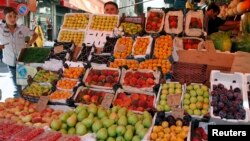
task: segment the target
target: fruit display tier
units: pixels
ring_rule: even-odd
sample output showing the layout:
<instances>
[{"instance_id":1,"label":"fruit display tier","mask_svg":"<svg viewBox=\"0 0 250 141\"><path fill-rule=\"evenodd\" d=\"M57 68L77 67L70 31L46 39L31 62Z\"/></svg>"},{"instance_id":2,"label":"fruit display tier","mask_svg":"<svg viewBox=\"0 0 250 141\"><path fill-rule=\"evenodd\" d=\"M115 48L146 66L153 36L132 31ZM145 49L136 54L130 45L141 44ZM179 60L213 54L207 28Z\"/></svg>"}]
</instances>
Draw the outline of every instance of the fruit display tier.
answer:
<instances>
[{"instance_id":1,"label":"fruit display tier","mask_svg":"<svg viewBox=\"0 0 250 141\"><path fill-rule=\"evenodd\" d=\"M157 71L157 70L161 69L161 71L163 75L167 74L170 70L172 66L172 64L168 61L170 60L154 59L149 59L147 60L146 60L140 63L139 68L140 69L148 69L153 71Z\"/></svg>"},{"instance_id":2,"label":"fruit display tier","mask_svg":"<svg viewBox=\"0 0 250 141\"><path fill-rule=\"evenodd\" d=\"M117 59L125 59L132 53L133 41L132 37L122 37L118 39L114 48L114 51L113 56Z\"/></svg>"},{"instance_id":3,"label":"fruit display tier","mask_svg":"<svg viewBox=\"0 0 250 141\"><path fill-rule=\"evenodd\" d=\"M113 29L118 26L119 22L119 16L117 15L109 15L102 14L98 15L93 15L92 18L89 29L92 30L101 31L105 31L112 32Z\"/></svg>"},{"instance_id":4,"label":"fruit display tier","mask_svg":"<svg viewBox=\"0 0 250 141\"><path fill-rule=\"evenodd\" d=\"M178 82L169 82L161 84L161 86L158 92L158 93L155 106L157 110L158 111L171 112L171 107L181 107L181 99L183 95L184 90L184 86L182 85ZM178 103L177 104L173 106L174 105L169 105L168 99L169 97L169 95L179 95L179 100L174 103Z\"/></svg>"},{"instance_id":5,"label":"fruit display tier","mask_svg":"<svg viewBox=\"0 0 250 141\"><path fill-rule=\"evenodd\" d=\"M22 91L22 97L33 102L37 102L41 95L42 96L46 96L50 94L51 93L52 85L48 83L40 83L32 82L31 84L25 87Z\"/></svg>"},{"instance_id":6,"label":"fruit display tier","mask_svg":"<svg viewBox=\"0 0 250 141\"><path fill-rule=\"evenodd\" d=\"M74 102L75 100L76 105L84 104L87 105L92 104L101 105L102 101L106 94L113 94L114 96L114 91L110 90L97 89L93 88L79 87L74 97Z\"/></svg>"},{"instance_id":7,"label":"fruit display tier","mask_svg":"<svg viewBox=\"0 0 250 141\"><path fill-rule=\"evenodd\" d=\"M150 110L154 109L155 101L156 98L154 93L142 91L139 88L137 91L125 90L119 88L116 92L116 94L112 102L114 106L119 106L127 108L127 109L135 111L137 113L144 113L142 112L146 110Z\"/></svg>"},{"instance_id":8,"label":"fruit display tier","mask_svg":"<svg viewBox=\"0 0 250 141\"><path fill-rule=\"evenodd\" d=\"M145 26L145 31L148 33L158 33L162 30L164 23L165 12L161 10L156 10L152 9L154 10L150 10L147 15Z\"/></svg>"},{"instance_id":9,"label":"fruit display tier","mask_svg":"<svg viewBox=\"0 0 250 141\"><path fill-rule=\"evenodd\" d=\"M198 37L202 35L203 35L203 17L204 19L203 11L199 10L197 11L190 11L186 14L185 27L185 33L187 36Z\"/></svg>"},{"instance_id":10,"label":"fruit display tier","mask_svg":"<svg viewBox=\"0 0 250 141\"><path fill-rule=\"evenodd\" d=\"M63 71L63 75L61 75L65 78L74 79L79 79L81 76L82 78L85 73L85 69L83 65L84 64L79 64L82 66L68 66L66 69L64 66Z\"/></svg>"},{"instance_id":11,"label":"fruit display tier","mask_svg":"<svg viewBox=\"0 0 250 141\"><path fill-rule=\"evenodd\" d=\"M187 113L193 117L198 118L203 118L201 117L206 116L209 114L210 102L209 91L208 87L202 84L197 84L193 83L191 84L186 86L185 93L183 96L182 103L182 107Z\"/></svg>"},{"instance_id":12,"label":"fruit display tier","mask_svg":"<svg viewBox=\"0 0 250 141\"><path fill-rule=\"evenodd\" d=\"M212 118L225 120L229 122L248 122L249 118L248 102L247 95L243 92L245 88L243 86L245 82L244 75L241 73L235 73L231 74L227 73L223 73L218 71L212 71L210 81L211 79L211 95L212 97L210 102L211 102L210 114Z\"/></svg>"},{"instance_id":13,"label":"fruit display tier","mask_svg":"<svg viewBox=\"0 0 250 141\"><path fill-rule=\"evenodd\" d=\"M91 15L87 13L68 13L64 15L64 20L63 24L61 28L64 29L71 29L75 30L82 29L86 29L88 28L91 17Z\"/></svg>"},{"instance_id":14,"label":"fruit display tier","mask_svg":"<svg viewBox=\"0 0 250 141\"><path fill-rule=\"evenodd\" d=\"M166 36L161 36L157 38L156 37L154 48L154 58L163 59L168 59L171 54L172 56L173 46L173 40L171 36L169 35L164 35Z\"/></svg>"},{"instance_id":15,"label":"fruit display tier","mask_svg":"<svg viewBox=\"0 0 250 141\"><path fill-rule=\"evenodd\" d=\"M84 31L78 30L67 30L64 29L60 30L58 37L57 41L58 40L60 42L73 42L77 47L81 47L84 42L85 38L85 31L83 30Z\"/></svg>"},{"instance_id":16,"label":"fruit display tier","mask_svg":"<svg viewBox=\"0 0 250 141\"><path fill-rule=\"evenodd\" d=\"M181 34L179 33L183 32L183 23L184 15L182 11L180 10L178 11L168 11L166 14L165 20L165 24L164 29L166 33L173 34Z\"/></svg>"},{"instance_id":17,"label":"fruit display tier","mask_svg":"<svg viewBox=\"0 0 250 141\"><path fill-rule=\"evenodd\" d=\"M127 67L130 69L138 69L139 67L139 61L130 59L115 59L114 61L109 63L109 67L112 68Z\"/></svg>"},{"instance_id":18,"label":"fruit display tier","mask_svg":"<svg viewBox=\"0 0 250 141\"><path fill-rule=\"evenodd\" d=\"M57 90L53 92L52 92L50 96L49 94L49 98L50 102L51 102L66 103L67 99L71 98L73 96L73 92L69 91L61 90Z\"/></svg>"},{"instance_id":19,"label":"fruit display tier","mask_svg":"<svg viewBox=\"0 0 250 141\"><path fill-rule=\"evenodd\" d=\"M33 79L33 81L37 82L38 83L44 83L48 82L49 83L53 83L59 79L59 74L58 76L57 72L48 71L43 69L40 69L35 75Z\"/></svg>"},{"instance_id":20,"label":"fruit display tier","mask_svg":"<svg viewBox=\"0 0 250 141\"><path fill-rule=\"evenodd\" d=\"M159 71L155 72L150 70L139 70L135 71L133 70L129 70L123 69L122 71L121 82L120 80L122 87L126 90L135 90L140 89L144 91L153 92L153 88L157 83L158 85L160 77L160 73Z\"/></svg>"},{"instance_id":21,"label":"fruit display tier","mask_svg":"<svg viewBox=\"0 0 250 141\"><path fill-rule=\"evenodd\" d=\"M95 66L97 67L92 67L87 70L85 75L83 79L83 82L85 82L85 85L89 87L104 89L108 89L109 90L113 88L113 86L119 82L120 74L121 76L121 71L118 69L113 68L101 67Z\"/></svg>"},{"instance_id":22,"label":"fruit display tier","mask_svg":"<svg viewBox=\"0 0 250 141\"><path fill-rule=\"evenodd\" d=\"M79 80L66 78L64 78L60 79L57 83L56 87L58 88L56 89L68 91L73 91L74 88L77 87L78 84L80 83Z\"/></svg>"},{"instance_id":23,"label":"fruit display tier","mask_svg":"<svg viewBox=\"0 0 250 141\"><path fill-rule=\"evenodd\" d=\"M145 58L146 56L150 56L151 52L152 43L153 39L151 36L143 36L141 37L137 36L133 45L132 54L134 57L135 58Z\"/></svg>"}]
</instances>

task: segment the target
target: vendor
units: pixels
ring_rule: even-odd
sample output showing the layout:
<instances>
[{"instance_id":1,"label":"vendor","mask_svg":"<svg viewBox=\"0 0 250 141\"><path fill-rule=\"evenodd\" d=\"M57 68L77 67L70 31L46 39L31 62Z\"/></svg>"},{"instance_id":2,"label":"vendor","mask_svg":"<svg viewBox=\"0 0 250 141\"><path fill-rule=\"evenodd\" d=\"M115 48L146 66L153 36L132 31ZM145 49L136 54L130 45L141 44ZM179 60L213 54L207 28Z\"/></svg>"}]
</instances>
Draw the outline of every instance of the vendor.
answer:
<instances>
[{"instance_id":1,"label":"vendor","mask_svg":"<svg viewBox=\"0 0 250 141\"><path fill-rule=\"evenodd\" d=\"M218 16L220 12L220 8L215 3L211 3L208 7L205 13L205 30L206 30L208 35L209 35L215 32L222 31L226 31L230 30L239 29L239 22L235 21L230 21L224 20Z\"/></svg>"},{"instance_id":2,"label":"vendor","mask_svg":"<svg viewBox=\"0 0 250 141\"><path fill-rule=\"evenodd\" d=\"M18 56L23 47L29 46L35 41L38 35L31 30L27 27L25 26L21 26L17 25L17 15L18 15L15 9L11 7L6 7L4 10L4 15L6 23L0 25L0 47L3 51L3 62L8 65L10 72L11 72L13 81L17 91L15 92L14 97L19 97L20 95L19 94L21 90L21 86L17 86L16 81L16 61ZM32 36L32 39L26 44L24 39L30 36Z\"/></svg>"},{"instance_id":3,"label":"vendor","mask_svg":"<svg viewBox=\"0 0 250 141\"><path fill-rule=\"evenodd\" d=\"M116 14L117 15L119 13L118 6L115 2L109 1L110 2L106 2L104 5L104 14Z\"/></svg>"}]
</instances>

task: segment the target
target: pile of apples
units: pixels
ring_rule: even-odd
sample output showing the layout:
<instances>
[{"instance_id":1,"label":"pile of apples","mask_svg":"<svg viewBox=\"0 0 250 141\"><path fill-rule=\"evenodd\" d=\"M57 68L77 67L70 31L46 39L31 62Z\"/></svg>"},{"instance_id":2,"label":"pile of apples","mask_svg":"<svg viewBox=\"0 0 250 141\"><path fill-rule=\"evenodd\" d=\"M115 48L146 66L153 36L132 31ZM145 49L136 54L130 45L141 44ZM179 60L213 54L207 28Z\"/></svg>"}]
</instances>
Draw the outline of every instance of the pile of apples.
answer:
<instances>
[{"instance_id":1,"label":"pile of apples","mask_svg":"<svg viewBox=\"0 0 250 141\"><path fill-rule=\"evenodd\" d=\"M187 86L187 90L185 94L184 93L183 105L184 109L191 115L202 116L207 114L209 109L209 91L208 87L204 85L195 84L191 84Z\"/></svg>"},{"instance_id":2,"label":"pile of apples","mask_svg":"<svg viewBox=\"0 0 250 141\"><path fill-rule=\"evenodd\" d=\"M56 119L51 122L50 126L52 130L59 131L64 134L74 134L82 136L88 133L96 133L96 139L99 140L111 141L118 140L128 140L139 141L143 139L148 130L152 123L152 118L151 114L146 111L143 112L143 114L135 114L134 112L130 111L123 107L123 108L116 106L110 109L106 109L102 107L99 107L93 104L91 104L88 106L79 105L74 111L69 111L62 115L60 119Z\"/></svg>"},{"instance_id":3,"label":"pile of apples","mask_svg":"<svg viewBox=\"0 0 250 141\"><path fill-rule=\"evenodd\" d=\"M164 23L162 23L164 16L164 12L152 11L150 11L146 21L146 31L149 32L160 32L161 30L162 24Z\"/></svg>"},{"instance_id":4,"label":"pile of apples","mask_svg":"<svg viewBox=\"0 0 250 141\"><path fill-rule=\"evenodd\" d=\"M5 102L0 103L0 119L8 119L17 123L25 124L28 125L32 125L40 127L50 126L48 125L51 123L52 119L58 119L59 117L63 112L59 110L54 110L48 107L42 111L40 112L36 110L36 104L34 103L32 103L21 98L9 98L5 100Z\"/></svg>"},{"instance_id":5,"label":"pile of apples","mask_svg":"<svg viewBox=\"0 0 250 141\"><path fill-rule=\"evenodd\" d=\"M71 42L73 41L77 47L81 47L85 37L84 35L85 33L81 31L82 32L78 31L73 31L61 30L59 36L59 41L62 42Z\"/></svg>"},{"instance_id":6,"label":"pile of apples","mask_svg":"<svg viewBox=\"0 0 250 141\"><path fill-rule=\"evenodd\" d=\"M103 31L112 31L117 25L118 21L118 17L116 16L110 16L112 15L107 16L103 15L104 16L98 15L94 15L92 20L91 22L90 29L94 30Z\"/></svg>"},{"instance_id":7,"label":"pile of apples","mask_svg":"<svg viewBox=\"0 0 250 141\"><path fill-rule=\"evenodd\" d=\"M168 18L169 23L169 27L172 28L177 28L178 22L178 17L176 16L169 16L169 20Z\"/></svg>"},{"instance_id":8,"label":"pile of apples","mask_svg":"<svg viewBox=\"0 0 250 141\"><path fill-rule=\"evenodd\" d=\"M77 14L67 15L65 17L64 23L62 27L68 29L86 29L87 26L89 21L89 15L81 13L75 13Z\"/></svg>"},{"instance_id":9,"label":"pile of apples","mask_svg":"<svg viewBox=\"0 0 250 141\"><path fill-rule=\"evenodd\" d=\"M162 84L162 88L160 93L159 102L157 103L157 107L156 107L158 111L162 111L169 112L171 111L171 107L168 105L167 100L168 95L173 94L180 94L181 96L182 92L182 86L179 82L173 83L169 82L171 83L168 83Z\"/></svg>"},{"instance_id":10,"label":"pile of apples","mask_svg":"<svg viewBox=\"0 0 250 141\"><path fill-rule=\"evenodd\" d=\"M131 54L132 50L133 43L133 39L129 37L123 37L119 39L118 39L114 52L114 54L113 54L116 59L125 59Z\"/></svg>"},{"instance_id":11,"label":"pile of apples","mask_svg":"<svg viewBox=\"0 0 250 141\"><path fill-rule=\"evenodd\" d=\"M86 78L85 83L86 83L91 86L92 85L108 87L112 87L117 83L119 82L119 75L120 75L118 70L102 69L97 69L91 68L91 69L88 74Z\"/></svg>"},{"instance_id":12,"label":"pile of apples","mask_svg":"<svg viewBox=\"0 0 250 141\"><path fill-rule=\"evenodd\" d=\"M109 67L113 68L117 68L121 67L126 66L131 69L137 69L139 66L139 62L137 60L133 60L119 59L115 59L114 62L111 62Z\"/></svg>"},{"instance_id":13,"label":"pile of apples","mask_svg":"<svg viewBox=\"0 0 250 141\"><path fill-rule=\"evenodd\" d=\"M116 98L113 103L114 105L118 105L119 106L128 108L129 110L140 111L142 112L143 111L147 109L152 109L153 107L154 102L155 98L154 96L144 94L134 93L129 94L131 93L120 92L122 93L118 93Z\"/></svg>"},{"instance_id":14,"label":"pile of apples","mask_svg":"<svg viewBox=\"0 0 250 141\"><path fill-rule=\"evenodd\" d=\"M173 40L171 36L169 35L163 35L165 36L161 36L157 38L156 38L154 50L154 57L160 59L166 59L172 54L173 46Z\"/></svg>"},{"instance_id":15,"label":"pile of apples","mask_svg":"<svg viewBox=\"0 0 250 141\"><path fill-rule=\"evenodd\" d=\"M141 62L139 66L140 69L147 69L155 71L159 70L158 69L158 67L160 67L163 74L164 74L168 73L171 67L171 63L167 60L157 59L148 59L148 60Z\"/></svg>"}]
</instances>

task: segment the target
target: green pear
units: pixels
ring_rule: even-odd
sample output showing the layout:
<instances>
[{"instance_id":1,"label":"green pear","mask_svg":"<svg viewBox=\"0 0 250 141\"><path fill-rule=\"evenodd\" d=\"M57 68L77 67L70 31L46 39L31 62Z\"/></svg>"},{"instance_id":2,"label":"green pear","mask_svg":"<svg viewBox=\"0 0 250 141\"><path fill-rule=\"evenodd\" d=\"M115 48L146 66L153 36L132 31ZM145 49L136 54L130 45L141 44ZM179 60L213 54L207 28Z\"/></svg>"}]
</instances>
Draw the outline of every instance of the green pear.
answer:
<instances>
[{"instance_id":1,"label":"green pear","mask_svg":"<svg viewBox=\"0 0 250 141\"><path fill-rule=\"evenodd\" d=\"M97 114L97 110L98 110L97 106L93 104L90 104L88 108L88 112L94 114L92 115L96 115Z\"/></svg>"},{"instance_id":2,"label":"green pear","mask_svg":"<svg viewBox=\"0 0 250 141\"><path fill-rule=\"evenodd\" d=\"M69 118L70 114L71 113L68 112L64 113L61 117L60 115L60 120L66 123L67 119Z\"/></svg>"},{"instance_id":3,"label":"green pear","mask_svg":"<svg viewBox=\"0 0 250 141\"><path fill-rule=\"evenodd\" d=\"M75 112L78 113L83 110L86 110L86 106L80 105L76 107Z\"/></svg>"},{"instance_id":4,"label":"green pear","mask_svg":"<svg viewBox=\"0 0 250 141\"><path fill-rule=\"evenodd\" d=\"M114 106L111 108L111 112L116 112L114 113L118 112L119 106Z\"/></svg>"},{"instance_id":5,"label":"green pear","mask_svg":"<svg viewBox=\"0 0 250 141\"><path fill-rule=\"evenodd\" d=\"M124 135L124 139L127 141L133 140L132 139L133 135L133 131L130 129L126 130L126 131Z\"/></svg>"},{"instance_id":6,"label":"green pear","mask_svg":"<svg viewBox=\"0 0 250 141\"><path fill-rule=\"evenodd\" d=\"M116 141L115 138L111 137L108 137L107 141Z\"/></svg>"},{"instance_id":7,"label":"green pear","mask_svg":"<svg viewBox=\"0 0 250 141\"><path fill-rule=\"evenodd\" d=\"M143 117L146 118L151 118L152 120L152 117L150 113L148 111L144 111L143 113Z\"/></svg>"},{"instance_id":8,"label":"green pear","mask_svg":"<svg viewBox=\"0 0 250 141\"><path fill-rule=\"evenodd\" d=\"M78 112L77 116L77 120L80 121L84 120L83 119L88 117L88 114L86 110L84 109L82 109L82 110Z\"/></svg>"},{"instance_id":9,"label":"green pear","mask_svg":"<svg viewBox=\"0 0 250 141\"><path fill-rule=\"evenodd\" d=\"M58 120L54 119L54 121L53 119L50 125L51 128L57 131L60 129L62 124L60 120Z\"/></svg>"},{"instance_id":10,"label":"green pear","mask_svg":"<svg viewBox=\"0 0 250 141\"><path fill-rule=\"evenodd\" d=\"M107 120L103 122L104 127L107 128L114 124L114 120L109 119L105 119Z\"/></svg>"},{"instance_id":11,"label":"green pear","mask_svg":"<svg viewBox=\"0 0 250 141\"><path fill-rule=\"evenodd\" d=\"M109 119L111 119L115 121L116 122L117 122L119 118L118 117L117 113L113 112L109 115Z\"/></svg>"},{"instance_id":12,"label":"green pear","mask_svg":"<svg viewBox=\"0 0 250 141\"><path fill-rule=\"evenodd\" d=\"M80 123L80 125L79 123L77 127L76 125L76 134L81 136L86 134L87 132L87 128L82 124L84 123Z\"/></svg>"},{"instance_id":13,"label":"green pear","mask_svg":"<svg viewBox=\"0 0 250 141\"><path fill-rule=\"evenodd\" d=\"M101 117L107 116L107 114L105 110L101 108L98 108L98 110L97 114L98 118L103 118Z\"/></svg>"},{"instance_id":14,"label":"green pear","mask_svg":"<svg viewBox=\"0 0 250 141\"><path fill-rule=\"evenodd\" d=\"M116 141L125 141L125 140L122 136L118 136L116 139Z\"/></svg>"},{"instance_id":15,"label":"green pear","mask_svg":"<svg viewBox=\"0 0 250 141\"><path fill-rule=\"evenodd\" d=\"M152 123L152 119L148 118L146 118L143 120L143 124L145 128L149 128L150 127Z\"/></svg>"},{"instance_id":16,"label":"green pear","mask_svg":"<svg viewBox=\"0 0 250 141\"><path fill-rule=\"evenodd\" d=\"M121 125L126 126L127 124L127 120L126 116L121 116L118 121L118 123L117 121L118 125Z\"/></svg>"},{"instance_id":17,"label":"green pear","mask_svg":"<svg viewBox=\"0 0 250 141\"><path fill-rule=\"evenodd\" d=\"M132 114L128 116L128 123L132 125L135 125L138 120L137 115L133 114Z\"/></svg>"},{"instance_id":18,"label":"green pear","mask_svg":"<svg viewBox=\"0 0 250 141\"><path fill-rule=\"evenodd\" d=\"M75 113L71 115L67 120L67 125L70 127L74 127L76 125L77 121L77 115Z\"/></svg>"},{"instance_id":19,"label":"green pear","mask_svg":"<svg viewBox=\"0 0 250 141\"><path fill-rule=\"evenodd\" d=\"M116 132L117 136L123 136L125 134L126 130L126 128L124 126L120 125L116 127Z\"/></svg>"},{"instance_id":20,"label":"green pear","mask_svg":"<svg viewBox=\"0 0 250 141\"><path fill-rule=\"evenodd\" d=\"M147 132L147 129L145 128L141 128L143 129L139 130L138 134L141 139L143 139Z\"/></svg>"},{"instance_id":21,"label":"green pear","mask_svg":"<svg viewBox=\"0 0 250 141\"><path fill-rule=\"evenodd\" d=\"M139 128L140 125L144 126L142 125L142 121L140 120L138 121L137 122L135 125L136 130L138 128Z\"/></svg>"},{"instance_id":22,"label":"green pear","mask_svg":"<svg viewBox=\"0 0 250 141\"><path fill-rule=\"evenodd\" d=\"M94 119L87 117L89 118L86 118L81 121L85 126L85 127L90 128L92 125L94 121L92 120Z\"/></svg>"},{"instance_id":23,"label":"green pear","mask_svg":"<svg viewBox=\"0 0 250 141\"><path fill-rule=\"evenodd\" d=\"M133 136L132 141L141 141L140 137L137 135L135 136Z\"/></svg>"},{"instance_id":24,"label":"green pear","mask_svg":"<svg viewBox=\"0 0 250 141\"><path fill-rule=\"evenodd\" d=\"M115 137L116 135L116 131L117 125L113 125L108 128L108 133L110 137Z\"/></svg>"},{"instance_id":25,"label":"green pear","mask_svg":"<svg viewBox=\"0 0 250 141\"><path fill-rule=\"evenodd\" d=\"M61 128L62 129L67 129L67 124L66 123L62 123Z\"/></svg>"},{"instance_id":26,"label":"green pear","mask_svg":"<svg viewBox=\"0 0 250 141\"><path fill-rule=\"evenodd\" d=\"M62 129L59 130L59 132L63 134L67 134L68 133L67 130L62 128Z\"/></svg>"},{"instance_id":27,"label":"green pear","mask_svg":"<svg viewBox=\"0 0 250 141\"><path fill-rule=\"evenodd\" d=\"M128 129L132 130L133 133L135 129L135 127L131 125L127 125L126 127L127 131Z\"/></svg>"},{"instance_id":28,"label":"green pear","mask_svg":"<svg viewBox=\"0 0 250 141\"><path fill-rule=\"evenodd\" d=\"M127 117L129 117L129 116L134 114L134 112L130 110L128 110L127 113Z\"/></svg>"},{"instance_id":29,"label":"green pear","mask_svg":"<svg viewBox=\"0 0 250 141\"><path fill-rule=\"evenodd\" d=\"M99 120L96 120L92 126L92 131L96 133L97 131L103 127L103 123Z\"/></svg>"},{"instance_id":30,"label":"green pear","mask_svg":"<svg viewBox=\"0 0 250 141\"><path fill-rule=\"evenodd\" d=\"M104 140L106 140L108 137L108 132L106 128L102 128L99 130L98 131L96 135L97 139Z\"/></svg>"},{"instance_id":31,"label":"green pear","mask_svg":"<svg viewBox=\"0 0 250 141\"><path fill-rule=\"evenodd\" d=\"M119 118L121 116L126 116L127 110L125 107L123 107L118 110L118 114Z\"/></svg>"},{"instance_id":32,"label":"green pear","mask_svg":"<svg viewBox=\"0 0 250 141\"><path fill-rule=\"evenodd\" d=\"M69 127L68 134L72 135L76 134L76 129L72 127L70 129Z\"/></svg>"}]
</instances>

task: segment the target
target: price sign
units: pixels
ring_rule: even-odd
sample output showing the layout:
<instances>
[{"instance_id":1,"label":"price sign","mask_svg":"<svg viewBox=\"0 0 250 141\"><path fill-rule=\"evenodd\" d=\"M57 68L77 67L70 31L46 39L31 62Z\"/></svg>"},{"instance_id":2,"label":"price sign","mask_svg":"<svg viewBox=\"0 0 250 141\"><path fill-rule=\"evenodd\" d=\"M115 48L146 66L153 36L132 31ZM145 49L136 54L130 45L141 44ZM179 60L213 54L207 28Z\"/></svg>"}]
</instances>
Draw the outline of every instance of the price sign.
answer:
<instances>
[{"instance_id":1,"label":"price sign","mask_svg":"<svg viewBox=\"0 0 250 141\"><path fill-rule=\"evenodd\" d=\"M60 53L64 51L64 49L63 45L58 46L54 47L54 54L56 54Z\"/></svg>"},{"instance_id":2,"label":"price sign","mask_svg":"<svg viewBox=\"0 0 250 141\"><path fill-rule=\"evenodd\" d=\"M176 118L183 118L184 114L184 109L178 108L172 108L172 115Z\"/></svg>"},{"instance_id":3,"label":"price sign","mask_svg":"<svg viewBox=\"0 0 250 141\"><path fill-rule=\"evenodd\" d=\"M122 45L118 45L116 49L116 52L124 52L124 51L126 47L127 46L120 44Z\"/></svg>"},{"instance_id":4,"label":"price sign","mask_svg":"<svg viewBox=\"0 0 250 141\"><path fill-rule=\"evenodd\" d=\"M39 111L41 111L45 109L49 100L49 97L47 96L41 96L37 104L36 110L37 109Z\"/></svg>"},{"instance_id":5,"label":"price sign","mask_svg":"<svg viewBox=\"0 0 250 141\"><path fill-rule=\"evenodd\" d=\"M173 106L178 106L180 102L181 98L181 95L179 94L171 94L167 96L167 101L168 105L172 107Z\"/></svg>"},{"instance_id":6,"label":"price sign","mask_svg":"<svg viewBox=\"0 0 250 141\"><path fill-rule=\"evenodd\" d=\"M102 101L101 105L105 108L110 108L110 106L113 100L114 95L112 94L106 94Z\"/></svg>"}]
</instances>

